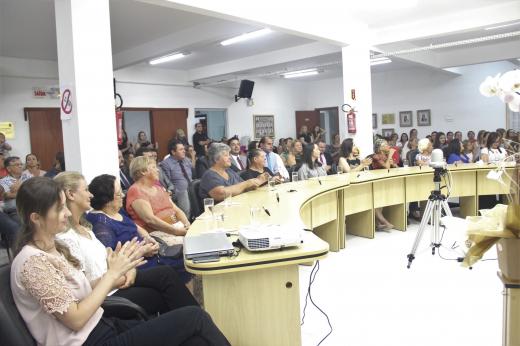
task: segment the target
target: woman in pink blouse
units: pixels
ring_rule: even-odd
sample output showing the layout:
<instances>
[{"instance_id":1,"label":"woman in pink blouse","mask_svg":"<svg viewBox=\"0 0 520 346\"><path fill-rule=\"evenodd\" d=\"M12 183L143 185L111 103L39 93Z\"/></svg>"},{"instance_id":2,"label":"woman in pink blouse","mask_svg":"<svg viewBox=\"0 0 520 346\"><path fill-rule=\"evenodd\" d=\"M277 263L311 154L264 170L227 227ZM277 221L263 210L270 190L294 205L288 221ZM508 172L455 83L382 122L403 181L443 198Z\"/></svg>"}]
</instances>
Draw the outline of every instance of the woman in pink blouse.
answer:
<instances>
[{"instance_id":1,"label":"woman in pink blouse","mask_svg":"<svg viewBox=\"0 0 520 346\"><path fill-rule=\"evenodd\" d=\"M28 328L38 345L200 345L230 345L206 313L197 307L186 307L163 314L149 321L122 320L103 317L101 305L109 292L120 286L126 273L144 262L141 256L140 244L135 241L117 245L116 250L107 249L107 270L93 288L79 267L79 263L62 244L55 241L55 235L67 229L67 218L71 215L65 204L65 196L56 182L44 177L35 177L24 182L19 189L16 201L22 224L19 247L11 268L11 288L16 305Z\"/></svg>"}]
</instances>

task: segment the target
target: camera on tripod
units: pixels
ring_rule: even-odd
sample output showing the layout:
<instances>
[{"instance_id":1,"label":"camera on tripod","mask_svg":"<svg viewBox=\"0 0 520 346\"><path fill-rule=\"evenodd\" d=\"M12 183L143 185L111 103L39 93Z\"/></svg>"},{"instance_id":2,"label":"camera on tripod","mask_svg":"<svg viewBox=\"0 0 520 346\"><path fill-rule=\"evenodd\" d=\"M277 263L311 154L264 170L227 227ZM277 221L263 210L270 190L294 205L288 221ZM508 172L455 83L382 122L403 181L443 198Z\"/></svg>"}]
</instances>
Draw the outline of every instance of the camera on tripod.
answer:
<instances>
[{"instance_id":1,"label":"camera on tripod","mask_svg":"<svg viewBox=\"0 0 520 346\"><path fill-rule=\"evenodd\" d=\"M451 211L447 202L447 197L441 193L441 183L442 177L448 173L446 164L443 158L443 152L439 148L432 151L430 166L434 169L434 174L433 181L435 186L433 191L431 191L420 226L419 230L412 248L411 253L407 255L408 261L407 268L410 268L412 262L415 258L415 254L423 234L429 222L432 226L432 240L430 246L432 249L432 255L434 255L436 250L441 247L441 237L440 232L442 212L444 211L445 215L452 217Z\"/></svg>"}]
</instances>

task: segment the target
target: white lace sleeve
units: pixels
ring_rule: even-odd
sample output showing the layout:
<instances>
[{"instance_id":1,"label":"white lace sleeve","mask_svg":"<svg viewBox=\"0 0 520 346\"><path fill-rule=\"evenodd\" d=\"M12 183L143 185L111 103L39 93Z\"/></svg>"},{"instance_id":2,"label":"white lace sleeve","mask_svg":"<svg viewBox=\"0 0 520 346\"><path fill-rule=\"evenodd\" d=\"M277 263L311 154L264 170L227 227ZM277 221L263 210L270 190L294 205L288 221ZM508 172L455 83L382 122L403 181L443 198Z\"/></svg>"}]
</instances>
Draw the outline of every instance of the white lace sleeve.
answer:
<instances>
[{"instance_id":1,"label":"white lace sleeve","mask_svg":"<svg viewBox=\"0 0 520 346\"><path fill-rule=\"evenodd\" d=\"M21 283L30 294L39 301L44 310L49 313L63 313L67 311L71 303L79 301L73 294L67 283L66 276L70 275L70 268L64 261L56 260L51 262L47 256L43 254L30 256L23 265L21 275Z\"/></svg>"},{"instance_id":2,"label":"white lace sleeve","mask_svg":"<svg viewBox=\"0 0 520 346\"><path fill-rule=\"evenodd\" d=\"M79 243L73 239L65 238L60 238L57 240L68 248L72 256L76 258L80 263L80 270L85 271L85 259Z\"/></svg>"}]
</instances>

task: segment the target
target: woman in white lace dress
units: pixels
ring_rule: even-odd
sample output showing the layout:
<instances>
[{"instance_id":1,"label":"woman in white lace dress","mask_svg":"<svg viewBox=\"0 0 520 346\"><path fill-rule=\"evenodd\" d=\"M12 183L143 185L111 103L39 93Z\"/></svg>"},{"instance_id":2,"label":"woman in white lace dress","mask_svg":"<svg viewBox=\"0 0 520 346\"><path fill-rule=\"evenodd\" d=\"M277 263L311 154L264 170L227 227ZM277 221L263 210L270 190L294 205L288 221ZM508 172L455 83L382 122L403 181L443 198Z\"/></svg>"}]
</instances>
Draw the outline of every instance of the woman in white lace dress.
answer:
<instances>
[{"instance_id":1,"label":"woman in white lace dress","mask_svg":"<svg viewBox=\"0 0 520 346\"><path fill-rule=\"evenodd\" d=\"M101 305L109 292L123 284L127 273L143 262L139 243L129 242L107 252L107 270L93 288L80 269L80 264L70 253L67 248L55 240L55 235L67 228L67 219L70 215L65 203L65 195L56 182L44 177L34 177L21 185L17 195L17 207L22 223L19 249L11 267L11 289L15 303L30 332L38 345L171 345L230 345L204 311L197 307L186 307L165 313L149 321L123 320L103 317Z\"/></svg>"}]
</instances>

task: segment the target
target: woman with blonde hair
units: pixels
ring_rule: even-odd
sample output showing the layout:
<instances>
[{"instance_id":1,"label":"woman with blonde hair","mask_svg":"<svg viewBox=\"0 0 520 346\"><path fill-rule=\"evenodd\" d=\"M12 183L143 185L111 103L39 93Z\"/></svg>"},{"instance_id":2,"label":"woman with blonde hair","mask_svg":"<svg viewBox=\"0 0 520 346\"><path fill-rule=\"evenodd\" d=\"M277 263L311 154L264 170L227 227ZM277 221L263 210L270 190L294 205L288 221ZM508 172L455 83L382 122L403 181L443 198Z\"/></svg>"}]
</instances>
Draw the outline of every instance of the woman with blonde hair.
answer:
<instances>
[{"instance_id":1,"label":"woman with blonde hair","mask_svg":"<svg viewBox=\"0 0 520 346\"><path fill-rule=\"evenodd\" d=\"M130 166L130 174L135 183L127 191L126 208L128 213L135 223L154 235L162 239L170 245L183 243L183 238L191 224L183 211L173 203L169 195L162 186L157 185L159 174L155 161L147 157L143 156L134 159Z\"/></svg>"},{"instance_id":2,"label":"woman with blonde hair","mask_svg":"<svg viewBox=\"0 0 520 346\"><path fill-rule=\"evenodd\" d=\"M432 149L433 147L431 141L427 138L422 138L418 143L418 148L419 152L416 156L415 161L417 166L422 166L429 165L431 158Z\"/></svg>"},{"instance_id":3,"label":"woman with blonde hair","mask_svg":"<svg viewBox=\"0 0 520 346\"><path fill-rule=\"evenodd\" d=\"M298 170L299 168L303 162L303 151L304 143L300 140L294 140L292 144L291 150L287 156L287 160L284 163L287 168L297 167Z\"/></svg>"}]
</instances>

